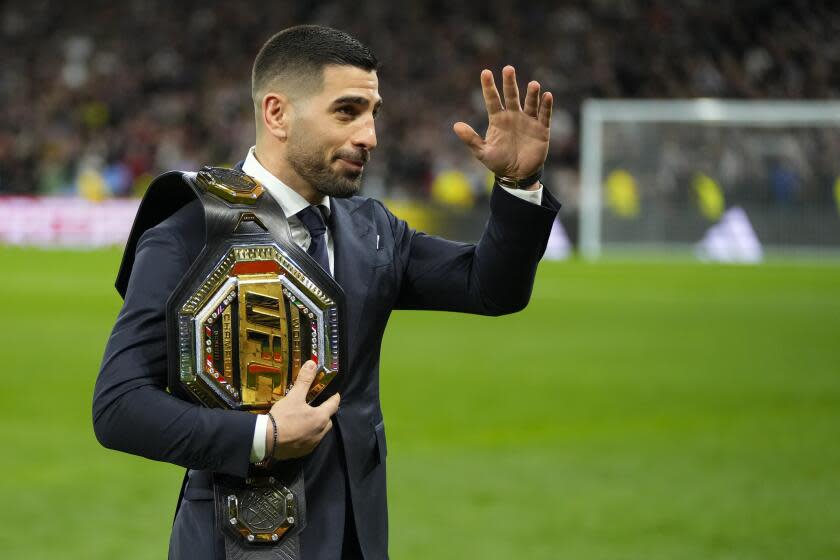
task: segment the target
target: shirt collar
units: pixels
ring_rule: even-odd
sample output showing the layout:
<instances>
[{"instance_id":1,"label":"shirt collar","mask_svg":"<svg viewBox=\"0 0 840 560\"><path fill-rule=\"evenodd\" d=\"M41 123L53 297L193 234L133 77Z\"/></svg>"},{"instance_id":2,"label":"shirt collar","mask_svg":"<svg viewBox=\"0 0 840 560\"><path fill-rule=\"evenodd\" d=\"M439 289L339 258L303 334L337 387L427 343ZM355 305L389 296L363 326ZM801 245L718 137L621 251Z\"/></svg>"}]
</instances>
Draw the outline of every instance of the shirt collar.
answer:
<instances>
[{"instance_id":1,"label":"shirt collar","mask_svg":"<svg viewBox=\"0 0 840 560\"><path fill-rule=\"evenodd\" d=\"M242 167L242 171L255 179L265 187L282 208L286 218L293 216L310 205L308 201L266 169L258 160L255 154L255 147L251 146ZM326 209L326 216L331 215L330 198L325 196L318 204Z\"/></svg>"}]
</instances>

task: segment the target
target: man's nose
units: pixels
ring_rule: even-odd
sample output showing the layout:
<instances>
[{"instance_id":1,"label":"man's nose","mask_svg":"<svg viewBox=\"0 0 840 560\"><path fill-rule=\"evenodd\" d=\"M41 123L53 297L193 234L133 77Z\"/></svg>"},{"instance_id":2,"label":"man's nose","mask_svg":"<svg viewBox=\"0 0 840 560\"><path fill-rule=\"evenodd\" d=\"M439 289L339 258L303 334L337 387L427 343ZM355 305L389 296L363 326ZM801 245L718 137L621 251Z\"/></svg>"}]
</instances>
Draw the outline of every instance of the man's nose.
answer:
<instances>
[{"instance_id":1,"label":"man's nose","mask_svg":"<svg viewBox=\"0 0 840 560\"><path fill-rule=\"evenodd\" d=\"M374 122L370 122L361 127L356 133L351 140L354 146L365 149L369 151L373 150L377 145L377 139Z\"/></svg>"}]
</instances>

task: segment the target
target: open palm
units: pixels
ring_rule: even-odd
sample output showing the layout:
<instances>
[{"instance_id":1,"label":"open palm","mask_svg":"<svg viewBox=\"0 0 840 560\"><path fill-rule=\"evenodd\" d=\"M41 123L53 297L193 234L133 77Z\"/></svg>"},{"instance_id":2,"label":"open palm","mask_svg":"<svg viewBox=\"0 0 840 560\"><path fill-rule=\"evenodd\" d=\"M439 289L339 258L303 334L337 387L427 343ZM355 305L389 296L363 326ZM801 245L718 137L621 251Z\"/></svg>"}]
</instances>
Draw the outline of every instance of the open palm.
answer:
<instances>
[{"instance_id":1,"label":"open palm","mask_svg":"<svg viewBox=\"0 0 840 560\"><path fill-rule=\"evenodd\" d=\"M532 175L542 167L546 158L550 139L550 123L553 100L551 93L547 92L540 95L540 84L534 80L528 84L523 109L516 80L515 70L511 65L502 69L504 100L503 104L493 78L492 72L486 69L481 72L482 89L490 124L483 139L474 129L464 122L457 122L453 127L456 134L471 150L478 160L497 175L521 179Z\"/></svg>"}]
</instances>

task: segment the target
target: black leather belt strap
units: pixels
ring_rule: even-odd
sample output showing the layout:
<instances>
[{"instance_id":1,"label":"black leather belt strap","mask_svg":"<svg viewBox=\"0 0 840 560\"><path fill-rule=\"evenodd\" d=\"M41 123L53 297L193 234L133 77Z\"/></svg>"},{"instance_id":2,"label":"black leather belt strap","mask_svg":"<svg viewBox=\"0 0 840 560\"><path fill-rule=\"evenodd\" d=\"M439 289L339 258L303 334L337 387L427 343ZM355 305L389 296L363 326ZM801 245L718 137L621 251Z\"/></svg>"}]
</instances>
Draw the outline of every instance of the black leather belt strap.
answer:
<instances>
[{"instance_id":1,"label":"black leather belt strap","mask_svg":"<svg viewBox=\"0 0 840 560\"><path fill-rule=\"evenodd\" d=\"M190 184L203 205L205 216L206 237L205 248L195 262L203 262L205 258L217 252L216 249L229 243L232 238L243 238L258 241L277 241L292 258L299 263L311 263L306 268L307 275L319 286L328 286L337 291L342 291L332 276L325 272L311 256L293 241L287 220L281 207L269 193L264 194L251 203L236 203L227 201L206 191L194 174L184 174L184 179ZM239 171L224 169L225 172L241 175Z\"/></svg>"}]
</instances>

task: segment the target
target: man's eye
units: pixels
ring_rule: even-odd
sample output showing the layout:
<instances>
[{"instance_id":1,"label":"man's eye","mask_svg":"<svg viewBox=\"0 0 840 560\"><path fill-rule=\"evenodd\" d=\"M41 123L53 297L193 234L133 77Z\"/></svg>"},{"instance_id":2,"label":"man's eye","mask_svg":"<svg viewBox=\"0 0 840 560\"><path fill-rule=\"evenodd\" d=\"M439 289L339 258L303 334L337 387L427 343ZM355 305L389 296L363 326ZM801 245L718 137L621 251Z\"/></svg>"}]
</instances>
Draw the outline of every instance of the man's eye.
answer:
<instances>
[{"instance_id":1,"label":"man's eye","mask_svg":"<svg viewBox=\"0 0 840 560\"><path fill-rule=\"evenodd\" d=\"M339 107L337 111L344 114L349 115L355 115L356 113L355 109L351 107L347 106L343 107Z\"/></svg>"}]
</instances>

